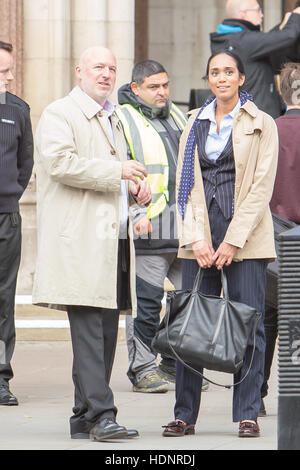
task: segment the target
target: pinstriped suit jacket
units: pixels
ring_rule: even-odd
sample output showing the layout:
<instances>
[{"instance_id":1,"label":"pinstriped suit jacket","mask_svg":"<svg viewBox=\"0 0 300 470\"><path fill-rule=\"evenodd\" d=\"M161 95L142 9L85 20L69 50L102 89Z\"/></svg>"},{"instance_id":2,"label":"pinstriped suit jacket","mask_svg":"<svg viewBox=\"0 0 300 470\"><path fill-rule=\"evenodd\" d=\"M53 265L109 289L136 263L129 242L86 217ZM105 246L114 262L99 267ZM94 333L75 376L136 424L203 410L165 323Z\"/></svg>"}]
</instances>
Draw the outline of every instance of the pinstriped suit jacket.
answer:
<instances>
[{"instance_id":1,"label":"pinstriped suit jacket","mask_svg":"<svg viewBox=\"0 0 300 470\"><path fill-rule=\"evenodd\" d=\"M273 225L269 204L272 194L276 174L278 154L278 136L275 122L269 115L259 110L253 102L247 101L240 109L234 118L232 137L235 166L235 178L234 199L235 203L234 214L225 236L224 241L238 247L235 261L240 261L244 259L267 258L273 261L276 257L274 240ZM199 160L198 152L196 147L194 163L194 172L195 184L190 194L184 219L183 221L178 210L177 219L179 239L179 251L178 256L182 258L194 258L191 243L199 240L206 239L211 242L211 236L202 175ZM178 196L185 147L190 130L199 111L198 109L190 112L190 118L181 138L179 152L176 182Z\"/></svg>"}]
</instances>

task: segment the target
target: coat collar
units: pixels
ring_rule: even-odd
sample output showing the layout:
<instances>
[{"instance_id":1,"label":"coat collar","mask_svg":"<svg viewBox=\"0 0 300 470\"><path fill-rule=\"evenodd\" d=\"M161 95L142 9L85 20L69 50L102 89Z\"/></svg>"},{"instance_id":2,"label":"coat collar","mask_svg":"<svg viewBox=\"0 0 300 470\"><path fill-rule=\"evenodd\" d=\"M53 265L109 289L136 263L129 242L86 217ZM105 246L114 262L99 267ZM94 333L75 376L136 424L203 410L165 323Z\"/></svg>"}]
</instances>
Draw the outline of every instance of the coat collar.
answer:
<instances>
[{"instance_id":1,"label":"coat collar","mask_svg":"<svg viewBox=\"0 0 300 470\"><path fill-rule=\"evenodd\" d=\"M94 117L99 111L100 107L98 103L92 99L84 92L83 92L79 86L77 86L73 88L73 89L69 94L69 95L77 104L88 119L90 119Z\"/></svg>"},{"instance_id":2,"label":"coat collar","mask_svg":"<svg viewBox=\"0 0 300 470\"><path fill-rule=\"evenodd\" d=\"M253 101L247 100L245 104L240 108L243 109L253 118L256 118L258 114L258 110L257 106L252 102Z\"/></svg>"},{"instance_id":3,"label":"coat collar","mask_svg":"<svg viewBox=\"0 0 300 470\"><path fill-rule=\"evenodd\" d=\"M259 110L256 105L252 101L248 100L241 107L239 111L235 116L235 120L238 119L241 114L248 114L251 119L252 123L251 125L248 121L247 128L247 132L245 133L252 133L254 129L262 129L263 122L261 113L259 113ZM189 117L192 117L192 123L197 116L200 110L200 108L192 110L191 110L187 113Z\"/></svg>"}]
</instances>

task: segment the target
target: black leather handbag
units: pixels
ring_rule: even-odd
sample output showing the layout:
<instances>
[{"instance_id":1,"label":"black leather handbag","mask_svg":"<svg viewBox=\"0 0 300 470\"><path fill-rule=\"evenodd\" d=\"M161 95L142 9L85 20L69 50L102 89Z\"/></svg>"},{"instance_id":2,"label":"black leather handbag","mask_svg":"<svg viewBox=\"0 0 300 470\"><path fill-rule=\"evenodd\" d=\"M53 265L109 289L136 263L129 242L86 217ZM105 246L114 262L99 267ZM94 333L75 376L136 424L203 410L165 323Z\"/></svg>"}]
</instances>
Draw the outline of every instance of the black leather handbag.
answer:
<instances>
[{"instance_id":1,"label":"black leather handbag","mask_svg":"<svg viewBox=\"0 0 300 470\"><path fill-rule=\"evenodd\" d=\"M181 362L187 367L210 382L228 389L237 384L225 385L216 383L194 369L190 364L212 370L229 373L237 373L241 367L250 335L254 335L254 343L252 357L249 367L245 375L238 383L242 382L248 374L252 364L255 347L255 338L257 325L261 315L256 309L239 302L229 300L226 275L222 269L221 273L223 292L223 297L207 295L200 292L199 288L204 272L199 268L192 290L185 291L181 290L169 291L167 295L165 315L152 342L153 349L158 352Z\"/></svg>"}]
</instances>

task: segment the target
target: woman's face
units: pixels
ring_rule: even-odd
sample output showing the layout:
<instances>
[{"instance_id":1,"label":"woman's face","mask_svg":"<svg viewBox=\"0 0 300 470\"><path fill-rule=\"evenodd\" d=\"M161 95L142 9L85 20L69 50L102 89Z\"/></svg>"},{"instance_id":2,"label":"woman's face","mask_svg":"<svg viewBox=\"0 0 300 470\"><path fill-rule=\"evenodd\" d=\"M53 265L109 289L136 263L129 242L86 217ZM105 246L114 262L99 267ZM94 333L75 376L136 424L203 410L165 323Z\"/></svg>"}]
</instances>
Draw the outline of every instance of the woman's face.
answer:
<instances>
[{"instance_id":1,"label":"woman's face","mask_svg":"<svg viewBox=\"0 0 300 470\"><path fill-rule=\"evenodd\" d=\"M245 75L240 75L235 59L225 54L221 53L213 58L210 62L208 74L208 83L211 90L218 100L229 101L238 96L239 87L242 86L245 80Z\"/></svg>"}]
</instances>

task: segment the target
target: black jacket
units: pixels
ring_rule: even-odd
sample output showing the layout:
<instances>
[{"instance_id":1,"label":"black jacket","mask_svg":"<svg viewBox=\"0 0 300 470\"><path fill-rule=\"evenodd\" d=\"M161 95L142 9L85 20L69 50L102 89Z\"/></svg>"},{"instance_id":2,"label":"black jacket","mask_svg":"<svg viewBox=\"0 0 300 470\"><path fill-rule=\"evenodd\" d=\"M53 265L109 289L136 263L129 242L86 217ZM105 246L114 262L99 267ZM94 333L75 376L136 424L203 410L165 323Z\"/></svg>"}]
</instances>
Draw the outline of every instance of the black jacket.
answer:
<instances>
[{"instance_id":1,"label":"black jacket","mask_svg":"<svg viewBox=\"0 0 300 470\"><path fill-rule=\"evenodd\" d=\"M276 57L276 63L281 53L284 54L287 48L294 47L300 35L300 15L296 14L292 14L283 30L274 29L267 33L261 32L259 27L247 21L235 19L225 19L222 24L230 26L243 28L244 31L224 34L212 33L210 36L212 53L223 51L228 49L240 56L245 66L246 80L243 88L253 95L255 104L262 110L276 118L282 114L284 109L282 101L275 84L273 62L274 57Z\"/></svg>"},{"instance_id":2,"label":"black jacket","mask_svg":"<svg viewBox=\"0 0 300 470\"><path fill-rule=\"evenodd\" d=\"M165 145L166 150L169 163L169 202L163 213L151 219L153 230L151 237L145 236L139 237L135 235L135 248L137 254L156 254L172 252L177 252L178 245L176 219L175 188L177 160L178 156L179 140L181 135L181 131L171 116L167 107L161 110L150 108L152 107L138 98L132 91L128 83L119 89L118 96L119 104L130 104L142 113L146 119L148 119L160 135ZM138 221L139 214L137 210L136 219ZM132 159L131 154L129 150L129 154ZM155 111L159 111L158 115Z\"/></svg>"},{"instance_id":3,"label":"black jacket","mask_svg":"<svg viewBox=\"0 0 300 470\"><path fill-rule=\"evenodd\" d=\"M0 213L19 212L19 200L27 186L31 176L33 165L33 138L30 117L30 108L25 102L16 96L8 92L0 96L0 196Z\"/></svg>"}]
</instances>

